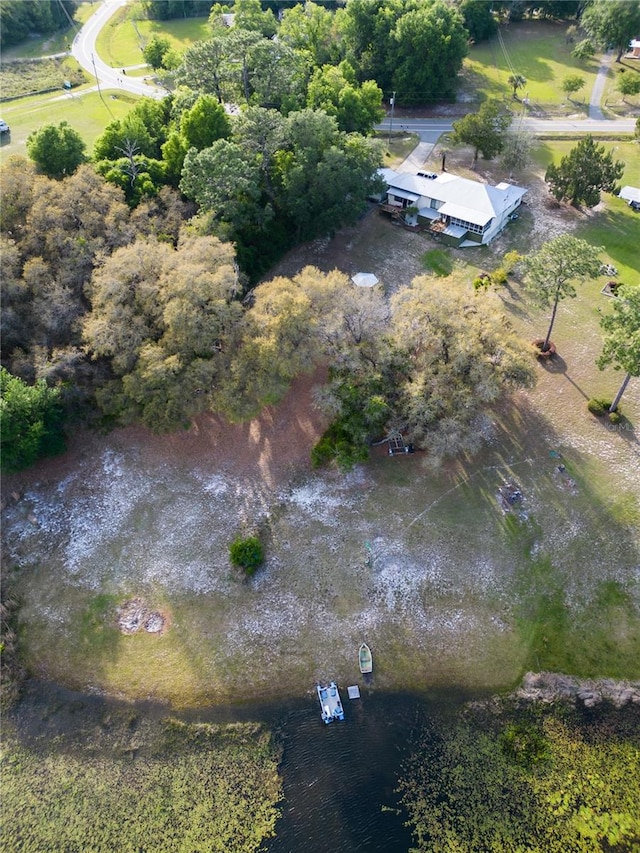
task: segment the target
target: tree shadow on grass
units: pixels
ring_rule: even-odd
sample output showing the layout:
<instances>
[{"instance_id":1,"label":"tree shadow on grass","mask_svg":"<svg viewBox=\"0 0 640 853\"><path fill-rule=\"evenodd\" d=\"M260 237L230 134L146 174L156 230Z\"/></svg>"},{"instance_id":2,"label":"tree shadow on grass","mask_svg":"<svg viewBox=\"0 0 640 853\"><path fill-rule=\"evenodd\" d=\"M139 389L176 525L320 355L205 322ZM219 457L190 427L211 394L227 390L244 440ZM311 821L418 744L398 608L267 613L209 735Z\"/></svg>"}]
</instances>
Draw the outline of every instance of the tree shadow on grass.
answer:
<instances>
[{"instance_id":1,"label":"tree shadow on grass","mask_svg":"<svg viewBox=\"0 0 640 853\"><path fill-rule=\"evenodd\" d=\"M640 605L634 569L640 559L640 547L633 529L637 527L638 496L621 487L604 467L598 469L595 457L565 445L561 436L525 399L503 404L495 413L495 435L491 445L478 456L471 471L468 464L457 463L457 475L465 478L464 494L457 499L474 501L479 523L494 531L513 555L512 579L507 584L518 634L526 649L524 668L557 670L584 677L607 676L632 678L639 674L630 670L630 661L640 660ZM594 604L603 582L614 580L635 591L626 613L627 628L621 641L611 644L609 634L616 617L615 606L601 611ZM522 496L511 505L501 499L500 489L508 484ZM613 453L628 455L628 445L620 446L621 435L612 434ZM473 554L474 531L466 530L469 554Z\"/></svg>"},{"instance_id":2,"label":"tree shadow on grass","mask_svg":"<svg viewBox=\"0 0 640 853\"><path fill-rule=\"evenodd\" d=\"M567 371L567 363L557 352L548 358L539 358L538 360L541 366L547 373L561 375L583 396L585 400L590 400L589 396L571 377Z\"/></svg>"}]
</instances>

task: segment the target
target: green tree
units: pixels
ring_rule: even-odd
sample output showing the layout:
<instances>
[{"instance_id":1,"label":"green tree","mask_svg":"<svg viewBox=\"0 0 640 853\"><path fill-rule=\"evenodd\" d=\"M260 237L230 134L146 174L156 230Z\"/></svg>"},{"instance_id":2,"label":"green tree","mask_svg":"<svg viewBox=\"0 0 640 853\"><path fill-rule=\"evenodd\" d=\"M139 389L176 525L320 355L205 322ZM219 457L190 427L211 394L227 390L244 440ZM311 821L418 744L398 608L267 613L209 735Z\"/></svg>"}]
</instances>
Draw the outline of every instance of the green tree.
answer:
<instances>
[{"instance_id":1,"label":"green tree","mask_svg":"<svg viewBox=\"0 0 640 853\"><path fill-rule=\"evenodd\" d=\"M0 31L0 47L4 48L11 45L17 44L33 33L45 35L68 27L75 14L78 4L75 0L39 0L39 2L24 2L24 0L5 0L2 4L2 27Z\"/></svg>"},{"instance_id":2,"label":"green tree","mask_svg":"<svg viewBox=\"0 0 640 853\"><path fill-rule=\"evenodd\" d=\"M253 575L257 569L264 561L264 549L258 537L252 536L247 537L238 537L231 543L229 551L230 559L233 565L243 569L248 576Z\"/></svg>"},{"instance_id":3,"label":"green tree","mask_svg":"<svg viewBox=\"0 0 640 853\"><path fill-rule=\"evenodd\" d=\"M497 23L492 11L493 3L489 0L461 0L458 7L463 16L464 24L469 34L470 38L476 42L485 40L491 38L497 32Z\"/></svg>"},{"instance_id":4,"label":"green tree","mask_svg":"<svg viewBox=\"0 0 640 853\"><path fill-rule=\"evenodd\" d=\"M60 179L74 173L78 167L85 159L86 146L79 133L70 126L65 120L56 125L46 125L29 134L26 143L27 152L40 172L51 178Z\"/></svg>"},{"instance_id":5,"label":"green tree","mask_svg":"<svg viewBox=\"0 0 640 853\"><path fill-rule=\"evenodd\" d=\"M374 124L378 123L384 115L382 104L382 92L373 81L366 81L361 85L356 84L354 71L348 63L342 63L338 67L327 65L315 70L309 83L307 95L307 106L312 109L320 109L336 117L340 130L365 134L370 133Z\"/></svg>"},{"instance_id":6,"label":"green tree","mask_svg":"<svg viewBox=\"0 0 640 853\"><path fill-rule=\"evenodd\" d=\"M585 80L583 76L579 74L572 74L564 78L561 85L563 91L569 99L571 99L571 95L583 88L585 84Z\"/></svg>"},{"instance_id":7,"label":"green tree","mask_svg":"<svg viewBox=\"0 0 640 853\"><path fill-rule=\"evenodd\" d=\"M515 100L517 96L517 90L522 88L526 86L527 80L523 75L517 74L511 74L508 78L507 82L512 88L512 95Z\"/></svg>"},{"instance_id":8,"label":"green tree","mask_svg":"<svg viewBox=\"0 0 640 853\"><path fill-rule=\"evenodd\" d=\"M531 294L535 302L542 307L553 306L551 318L547 333L541 348L541 352L547 352L559 302L566 297L576 297L576 292L574 283L597 277L600 267L600 247L594 247L584 241L567 234L564 234L544 244L540 250L524 259L522 266L526 290Z\"/></svg>"},{"instance_id":9,"label":"green tree","mask_svg":"<svg viewBox=\"0 0 640 853\"><path fill-rule=\"evenodd\" d=\"M392 297L392 318L391 337L395 348L406 355L406 371L401 394L395 408L400 421L408 427L409 434L418 445L428 448L433 461L462 452L476 452L482 440L475 426L484 408L493 404L509 390L533 385L534 378L529 349L516 335L502 312L499 298L490 292L481 299L456 285L455 280L434 282L430 276L421 276Z\"/></svg>"},{"instance_id":10,"label":"green tree","mask_svg":"<svg viewBox=\"0 0 640 853\"><path fill-rule=\"evenodd\" d=\"M197 42L186 49L183 55L181 64L175 71L176 84L185 86L192 90L202 94L211 93L215 95L219 102L232 101L232 95L224 65L227 54L226 36L217 35L207 41Z\"/></svg>"},{"instance_id":11,"label":"green tree","mask_svg":"<svg viewBox=\"0 0 640 853\"><path fill-rule=\"evenodd\" d=\"M468 50L468 34L464 27L462 16L454 7L440 0L433 1L408 10L399 18L392 33L393 45L393 87L398 93L398 101L414 104L428 103L445 98L451 98L455 95L458 74Z\"/></svg>"},{"instance_id":12,"label":"green tree","mask_svg":"<svg viewBox=\"0 0 640 853\"><path fill-rule=\"evenodd\" d=\"M16 471L29 466L40 458L57 454L65 450L64 421L64 414L58 390L47 386L42 380L31 386L11 374L4 368L0 366L0 442L2 471L7 472Z\"/></svg>"},{"instance_id":13,"label":"green tree","mask_svg":"<svg viewBox=\"0 0 640 853\"><path fill-rule=\"evenodd\" d=\"M620 61L623 54L627 49L631 39L638 35L640 31L640 2L636 0L594 0L585 8L581 21L582 26L589 36L606 49L613 48L617 51L616 62Z\"/></svg>"},{"instance_id":14,"label":"green tree","mask_svg":"<svg viewBox=\"0 0 640 853\"><path fill-rule=\"evenodd\" d=\"M250 58L250 68L248 77L251 94L251 102L265 107L278 108L285 114L304 105L304 97L308 76L308 63L305 57L285 43L264 38L252 48Z\"/></svg>"},{"instance_id":15,"label":"green tree","mask_svg":"<svg viewBox=\"0 0 640 853\"><path fill-rule=\"evenodd\" d=\"M124 423L139 420L156 432L170 431L186 425L194 415L207 409L217 410L220 387L227 381L231 358L238 340L242 309L236 298L239 288L233 248L212 237L190 237L181 241L176 249L155 239L139 240L113 253L93 275L88 293L92 308L83 325L84 340L93 358L107 359L116 379L99 391L98 402L104 411Z\"/></svg>"},{"instance_id":16,"label":"green tree","mask_svg":"<svg viewBox=\"0 0 640 853\"><path fill-rule=\"evenodd\" d=\"M640 77L625 73L618 76L616 86L618 90L622 95L624 101L627 96L634 96L640 94Z\"/></svg>"},{"instance_id":17,"label":"green tree","mask_svg":"<svg viewBox=\"0 0 640 853\"><path fill-rule=\"evenodd\" d=\"M338 39L334 24L335 20L334 14L319 4L307 0L304 4L300 3L290 8L283 9L281 22L278 31L278 40L288 45L297 52L304 55L314 67L320 67L327 64L335 64L339 50Z\"/></svg>"},{"instance_id":18,"label":"green tree","mask_svg":"<svg viewBox=\"0 0 640 853\"><path fill-rule=\"evenodd\" d=\"M602 317L600 325L605 333L603 350L597 361L597 365L601 370L610 364L616 370L624 370L626 375L610 407L609 412L615 412L631 378L640 376L640 286L635 286L620 286L616 292L612 313Z\"/></svg>"},{"instance_id":19,"label":"green tree","mask_svg":"<svg viewBox=\"0 0 640 853\"><path fill-rule=\"evenodd\" d=\"M95 163L96 172L104 177L105 181L122 189L126 200L130 207L136 207L143 198L149 198L155 196L164 184L167 178L165 164L161 161L138 154L137 146L125 143L123 150L123 156L115 160L102 160Z\"/></svg>"},{"instance_id":20,"label":"green tree","mask_svg":"<svg viewBox=\"0 0 640 853\"><path fill-rule=\"evenodd\" d=\"M482 105L477 113L470 113L463 118L453 122L453 140L456 145L460 143L472 145L474 149L473 166L477 163L478 155L480 151L485 159L491 159L501 152L504 146L506 132L512 121L511 115L503 109L499 102L490 100Z\"/></svg>"},{"instance_id":21,"label":"green tree","mask_svg":"<svg viewBox=\"0 0 640 853\"><path fill-rule=\"evenodd\" d=\"M531 151L534 141L533 135L525 131L519 130L520 131L507 132L504 138L504 143L501 157L501 161L503 165L511 174L515 171L523 169L531 162Z\"/></svg>"},{"instance_id":22,"label":"green tree","mask_svg":"<svg viewBox=\"0 0 640 853\"><path fill-rule=\"evenodd\" d=\"M573 57L581 61L586 61L590 59L595 55L596 51L595 47L590 39L584 39L578 43L572 52L572 57Z\"/></svg>"},{"instance_id":23,"label":"green tree","mask_svg":"<svg viewBox=\"0 0 640 853\"><path fill-rule=\"evenodd\" d=\"M185 141L187 150L192 147L199 151L210 146L218 139L228 138L231 130L229 119L223 107L214 96L205 94L200 96L193 106L182 114L180 122L180 131Z\"/></svg>"},{"instance_id":24,"label":"green tree","mask_svg":"<svg viewBox=\"0 0 640 853\"><path fill-rule=\"evenodd\" d=\"M171 48L171 43L169 39L161 35L154 34L143 50L143 57L146 63L150 65L155 70L165 67L164 62L165 57Z\"/></svg>"},{"instance_id":25,"label":"green tree","mask_svg":"<svg viewBox=\"0 0 640 853\"><path fill-rule=\"evenodd\" d=\"M616 193L616 183L624 171L624 162L614 161L612 151L607 152L604 145L596 143L592 136L586 136L567 155L563 157L558 165L551 164L547 169L544 180L549 184L552 195L558 200L566 200L576 207L583 203L590 208L600 203L601 191Z\"/></svg>"},{"instance_id":26,"label":"green tree","mask_svg":"<svg viewBox=\"0 0 640 853\"><path fill-rule=\"evenodd\" d=\"M235 15L234 26L240 29L254 31L267 38L272 38L276 32L277 24L273 11L270 9L263 11L261 5L260 0L235 0L233 7L233 11Z\"/></svg>"},{"instance_id":27,"label":"green tree","mask_svg":"<svg viewBox=\"0 0 640 853\"><path fill-rule=\"evenodd\" d=\"M201 152L191 151L185 157L180 188L187 197L193 199L216 219L230 226L230 236L239 237L252 230L263 230L265 225L272 217L272 212L264 207L259 164L240 143L220 139Z\"/></svg>"},{"instance_id":28,"label":"green tree","mask_svg":"<svg viewBox=\"0 0 640 853\"><path fill-rule=\"evenodd\" d=\"M395 42L392 34L397 22L405 12L405 0L349 0L342 14L336 13L340 35L344 43L345 57L356 70L359 81L374 80L383 91L391 91L393 87L392 77L394 69L393 59L395 47Z\"/></svg>"}]
</instances>

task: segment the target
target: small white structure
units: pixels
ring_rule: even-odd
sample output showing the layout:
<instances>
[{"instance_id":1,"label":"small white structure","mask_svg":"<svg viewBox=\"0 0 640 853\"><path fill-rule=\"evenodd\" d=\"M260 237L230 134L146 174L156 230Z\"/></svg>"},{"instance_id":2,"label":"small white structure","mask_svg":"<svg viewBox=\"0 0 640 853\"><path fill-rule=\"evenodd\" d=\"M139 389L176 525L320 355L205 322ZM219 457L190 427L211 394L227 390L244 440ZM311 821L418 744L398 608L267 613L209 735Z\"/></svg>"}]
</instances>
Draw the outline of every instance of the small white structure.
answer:
<instances>
[{"instance_id":1,"label":"small white structure","mask_svg":"<svg viewBox=\"0 0 640 853\"><path fill-rule=\"evenodd\" d=\"M373 273L368 273L360 272L351 277L351 280L359 287L369 288L374 286L380 281Z\"/></svg>"},{"instance_id":2,"label":"small white structure","mask_svg":"<svg viewBox=\"0 0 640 853\"><path fill-rule=\"evenodd\" d=\"M386 197L380 206L383 211L402 216L402 212L408 208L417 209L416 221L427 225L431 231L438 234L445 243L455 246L475 246L489 243L514 216L514 212L520 205L527 189L504 182L493 185L467 179L448 172L408 174L386 169L379 172L387 184Z\"/></svg>"},{"instance_id":3,"label":"small white structure","mask_svg":"<svg viewBox=\"0 0 640 853\"><path fill-rule=\"evenodd\" d=\"M636 205L640 205L640 188L629 186L624 186L618 194L620 198L628 202L630 206L635 207Z\"/></svg>"},{"instance_id":4,"label":"small white structure","mask_svg":"<svg viewBox=\"0 0 640 853\"><path fill-rule=\"evenodd\" d=\"M640 37L632 39L629 45L629 53L627 54L627 58L640 59Z\"/></svg>"}]
</instances>

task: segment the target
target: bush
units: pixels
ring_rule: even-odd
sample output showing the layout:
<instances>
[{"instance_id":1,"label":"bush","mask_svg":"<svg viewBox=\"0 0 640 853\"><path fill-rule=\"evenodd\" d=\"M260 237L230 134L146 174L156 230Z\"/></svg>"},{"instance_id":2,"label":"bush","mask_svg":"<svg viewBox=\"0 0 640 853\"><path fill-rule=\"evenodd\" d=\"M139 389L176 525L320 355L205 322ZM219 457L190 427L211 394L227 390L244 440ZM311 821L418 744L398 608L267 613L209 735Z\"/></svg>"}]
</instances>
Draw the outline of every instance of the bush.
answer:
<instances>
[{"instance_id":1,"label":"bush","mask_svg":"<svg viewBox=\"0 0 640 853\"><path fill-rule=\"evenodd\" d=\"M588 401L587 408L593 414L598 417L604 416L608 411L608 410L612 402L597 398L593 398Z\"/></svg>"},{"instance_id":2,"label":"bush","mask_svg":"<svg viewBox=\"0 0 640 853\"><path fill-rule=\"evenodd\" d=\"M622 416L618 409L617 410L609 413L609 421L613 424L617 424L621 422Z\"/></svg>"},{"instance_id":3,"label":"bush","mask_svg":"<svg viewBox=\"0 0 640 853\"><path fill-rule=\"evenodd\" d=\"M264 560L264 550L262 544L258 538L254 536L244 537L238 537L233 541L230 547L230 558L233 565L243 569L247 575L252 576Z\"/></svg>"}]
</instances>

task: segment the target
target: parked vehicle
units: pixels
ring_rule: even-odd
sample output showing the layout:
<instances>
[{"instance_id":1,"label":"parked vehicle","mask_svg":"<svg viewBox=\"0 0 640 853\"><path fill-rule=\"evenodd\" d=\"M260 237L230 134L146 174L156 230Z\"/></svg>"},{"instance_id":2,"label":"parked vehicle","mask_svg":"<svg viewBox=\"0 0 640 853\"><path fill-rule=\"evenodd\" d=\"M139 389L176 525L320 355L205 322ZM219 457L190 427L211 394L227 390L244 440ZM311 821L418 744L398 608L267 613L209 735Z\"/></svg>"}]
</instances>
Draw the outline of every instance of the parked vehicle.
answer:
<instances>
[{"instance_id":1,"label":"parked vehicle","mask_svg":"<svg viewBox=\"0 0 640 853\"><path fill-rule=\"evenodd\" d=\"M0 119L0 134L8 133L10 132L10 128L8 124L3 120Z\"/></svg>"}]
</instances>

